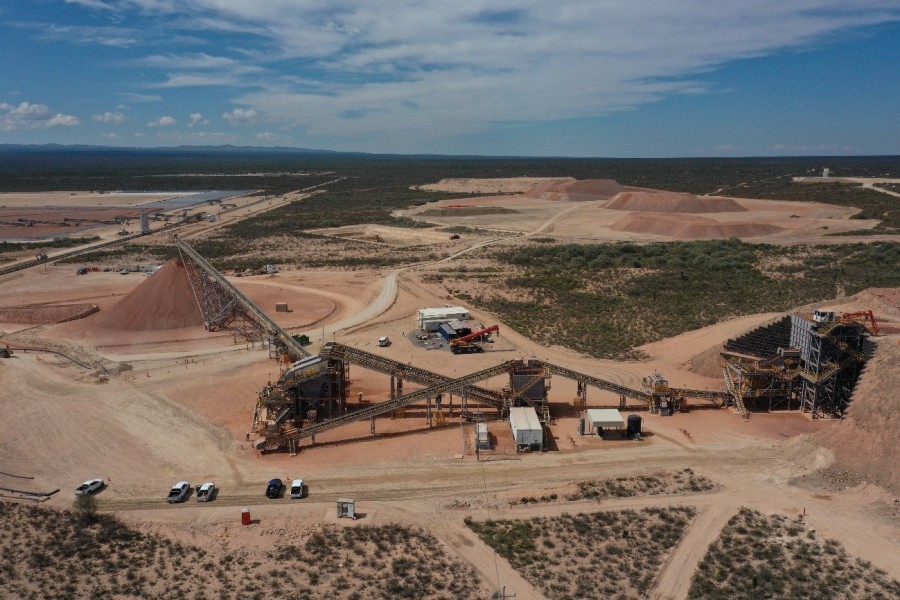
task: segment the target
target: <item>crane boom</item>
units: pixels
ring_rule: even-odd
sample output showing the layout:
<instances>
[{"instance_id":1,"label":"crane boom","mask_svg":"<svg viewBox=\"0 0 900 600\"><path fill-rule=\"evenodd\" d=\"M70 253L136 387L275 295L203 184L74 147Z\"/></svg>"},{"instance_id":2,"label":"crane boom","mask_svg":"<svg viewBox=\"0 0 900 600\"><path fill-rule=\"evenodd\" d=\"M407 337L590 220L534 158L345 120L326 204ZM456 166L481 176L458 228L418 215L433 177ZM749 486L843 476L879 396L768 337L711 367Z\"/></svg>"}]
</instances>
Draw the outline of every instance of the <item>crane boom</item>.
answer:
<instances>
[{"instance_id":1,"label":"crane boom","mask_svg":"<svg viewBox=\"0 0 900 600\"><path fill-rule=\"evenodd\" d=\"M483 329L477 330L465 336L462 336L453 341L460 342L468 342L476 339L482 336L492 332L499 331L499 325L493 325Z\"/></svg>"}]
</instances>

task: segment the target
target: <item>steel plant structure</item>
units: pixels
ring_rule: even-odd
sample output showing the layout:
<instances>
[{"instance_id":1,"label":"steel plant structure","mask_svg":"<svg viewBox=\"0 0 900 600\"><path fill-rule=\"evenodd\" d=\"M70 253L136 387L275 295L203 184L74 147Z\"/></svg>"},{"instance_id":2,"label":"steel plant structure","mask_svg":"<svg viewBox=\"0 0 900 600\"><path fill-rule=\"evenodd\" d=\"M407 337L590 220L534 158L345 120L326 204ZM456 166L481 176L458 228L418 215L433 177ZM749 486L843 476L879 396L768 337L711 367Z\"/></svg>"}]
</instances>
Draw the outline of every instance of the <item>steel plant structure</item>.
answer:
<instances>
[{"instance_id":1,"label":"steel plant structure","mask_svg":"<svg viewBox=\"0 0 900 600\"><path fill-rule=\"evenodd\" d=\"M870 353L867 342L869 331L864 323L868 322L873 334L879 331L873 312L847 313L839 317L830 311L815 310L812 315L796 314L786 316L773 323L758 328L725 343L721 366L727 391L738 410L746 417L752 411L765 410L798 409L815 417L839 417L843 415L851 399L854 387Z\"/></svg>"},{"instance_id":2,"label":"steel plant structure","mask_svg":"<svg viewBox=\"0 0 900 600\"><path fill-rule=\"evenodd\" d=\"M694 408L718 408L726 405L732 397L726 393L670 387L659 374L645 379L643 389L639 390L537 359L507 361L458 378L453 378L338 343L327 343L317 356L311 356L295 339L257 307L185 241L175 237L176 245L183 261L207 330L230 330L249 339L268 341L271 356L289 363L276 382L269 382L258 395L251 430L262 438L261 447L266 450L296 450L298 443L306 439L314 441L317 434L354 422L367 419L371 421L371 433L375 434L375 417L389 413L400 414L410 405L424 404L427 426L444 422L443 401L446 393L452 410L453 394L457 395L462 418L473 416L469 409L474 403L480 412L493 410L502 419L513 406L533 406L546 424L550 419L548 395L552 374L577 381L577 404L586 405L588 386L618 395L620 402L612 407L666 414L687 408L689 398ZM350 365L390 375L390 400L350 410L347 403ZM494 391L477 384L500 375L507 375L510 383L501 391ZM404 380L425 387L410 393L403 393ZM627 407L628 399L638 403Z\"/></svg>"}]
</instances>

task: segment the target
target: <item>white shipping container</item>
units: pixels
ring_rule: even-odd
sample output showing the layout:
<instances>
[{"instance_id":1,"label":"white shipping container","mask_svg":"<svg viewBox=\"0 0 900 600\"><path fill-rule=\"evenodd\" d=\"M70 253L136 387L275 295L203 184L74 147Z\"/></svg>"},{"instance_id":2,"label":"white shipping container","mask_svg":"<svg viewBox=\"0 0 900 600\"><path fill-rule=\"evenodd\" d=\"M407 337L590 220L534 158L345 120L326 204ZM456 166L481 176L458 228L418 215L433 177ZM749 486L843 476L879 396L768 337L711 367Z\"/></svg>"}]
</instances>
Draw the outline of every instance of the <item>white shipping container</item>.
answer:
<instances>
[{"instance_id":1,"label":"white shipping container","mask_svg":"<svg viewBox=\"0 0 900 600\"><path fill-rule=\"evenodd\" d=\"M512 407L510 411L509 419L516 445L519 447L525 446L530 447L535 447L540 446L543 442L543 427L537 415L536 410L532 407Z\"/></svg>"}]
</instances>

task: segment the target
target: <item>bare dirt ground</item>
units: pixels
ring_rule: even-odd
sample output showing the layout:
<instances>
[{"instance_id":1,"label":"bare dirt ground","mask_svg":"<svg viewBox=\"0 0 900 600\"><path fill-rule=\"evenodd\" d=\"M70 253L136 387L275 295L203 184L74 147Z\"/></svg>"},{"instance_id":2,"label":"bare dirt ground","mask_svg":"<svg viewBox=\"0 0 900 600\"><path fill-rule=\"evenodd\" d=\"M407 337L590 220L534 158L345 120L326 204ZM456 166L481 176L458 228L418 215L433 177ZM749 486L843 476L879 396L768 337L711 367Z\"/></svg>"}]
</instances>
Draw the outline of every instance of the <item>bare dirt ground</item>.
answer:
<instances>
[{"instance_id":1,"label":"bare dirt ground","mask_svg":"<svg viewBox=\"0 0 900 600\"><path fill-rule=\"evenodd\" d=\"M593 201L590 195L581 195L565 214L539 233L565 241L590 242L617 241L661 241L683 239L719 239L731 237L770 243L838 243L831 234L876 227L876 220L850 220L856 209L810 202L790 202L693 196L639 188L626 188L610 197L603 194L615 192L600 186ZM403 216L419 218L445 226L454 225L524 234L535 232L537 225L560 211L559 193L526 191L522 194L445 200L399 212ZM482 206L499 207L517 211L502 215L467 215L462 208ZM531 188L538 191L556 186L564 191L566 183L551 180ZM453 206L459 210L459 215L433 216L433 211ZM477 182L469 181L458 189L445 184L446 192L478 187ZM429 216L418 216L427 211Z\"/></svg>"},{"instance_id":2,"label":"bare dirt ground","mask_svg":"<svg viewBox=\"0 0 900 600\"><path fill-rule=\"evenodd\" d=\"M90 318L59 325L0 323L1 341L33 348L0 360L0 487L38 491L62 490L47 501L50 506L69 507L73 488L88 477L106 478L109 487L97 496L100 506L139 528L182 540L215 539L265 562L265 550L284 538L299 539L317 526L398 523L421 526L476 569L487 588L514 591L519 599L544 597L466 528L462 518L524 518L590 511L684 504L698 509L685 537L666 558L650 598L685 598L692 572L724 525L740 506L793 517L806 510L808 527L841 541L849 552L900 578L900 520L895 496L871 479L837 480L822 473L836 458L822 439L837 434L846 423L810 419L797 413L757 414L745 422L729 410L702 410L666 417L644 414L645 441L612 441L578 436L574 382L554 377L550 394L553 413L551 453L515 454L507 428L501 421L489 425L497 446L479 462L473 454L471 430L459 423L456 400L444 427L427 429L422 409L408 408L405 418L378 417L374 439L366 421L326 433L295 455L258 455L246 438L258 389L279 376L279 365L263 349L199 327L133 332L97 327ZM500 323L500 338L485 354L455 356L444 350L424 350L406 340L418 308L451 303L444 288L423 280L421 267L384 271L287 270L274 277L237 278L232 281L274 319L293 332L310 334L313 353L326 341L335 340L450 375L462 375L508 359L538 357L629 386L639 386L641 377L659 370L675 386L721 389L721 380L689 371L692 357L779 315L765 314L739 318L642 347L649 361L629 363L589 359L564 348L539 346ZM0 277L0 309L31 304L97 304L103 313L146 280L145 276L98 272L76 278L69 267L48 266ZM577 481L687 468L709 478L719 487L709 492L596 501L584 500L510 506L510 499L569 491ZM590 236L605 213L590 202L572 204L500 195L489 202L513 202L521 214L480 217L483 226L565 237ZM169 506L162 500L168 488L177 480L215 481L222 491L214 503ZM110 363L129 365L98 382L96 368L83 368L60 354L37 351L43 340L52 340L101 355ZM350 399L362 391L364 403L388 398L389 377L352 366ZM300 501L264 499L265 482L272 477L306 479L310 497ZM354 497L365 517L356 523L334 518L337 497ZM881 289L864 298L840 300L850 306L878 300L891 307L894 291ZM239 527L240 507L249 506L258 525ZM589 406L618 400L611 395L589 390ZM486 324L498 323L492 315L473 310L473 316ZM389 348L377 348L376 339L386 334L395 341ZM274 302L288 302L292 313L275 313ZM507 382L498 377L483 384L497 390ZM812 215L834 210L812 205ZM897 476L896 462L881 466ZM470 246L492 241L468 239ZM896 334L881 344L897 344Z\"/></svg>"},{"instance_id":3,"label":"bare dirt ground","mask_svg":"<svg viewBox=\"0 0 900 600\"><path fill-rule=\"evenodd\" d=\"M491 194L504 193L522 193L534 188L536 184L555 183L561 183L575 181L571 178L520 177L514 178L477 179L473 178L453 178L443 179L435 184L422 185L417 188L428 191Z\"/></svg>"}]
</instances>

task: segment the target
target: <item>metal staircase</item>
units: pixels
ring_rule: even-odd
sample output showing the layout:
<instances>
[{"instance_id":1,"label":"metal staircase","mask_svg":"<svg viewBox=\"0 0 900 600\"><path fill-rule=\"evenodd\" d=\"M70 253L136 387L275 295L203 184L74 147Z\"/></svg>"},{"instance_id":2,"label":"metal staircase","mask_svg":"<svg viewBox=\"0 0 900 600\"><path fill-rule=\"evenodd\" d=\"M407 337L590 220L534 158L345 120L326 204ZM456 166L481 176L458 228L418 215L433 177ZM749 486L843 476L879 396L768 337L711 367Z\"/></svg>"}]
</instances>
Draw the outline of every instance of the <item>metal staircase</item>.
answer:
<instances>
[{"instance_id":1,"label":"metal staircase","mask_svg":"<svg viewBox=\"0 0 900 600\"><path fill-rule=\"evenodd\" d=\"M743 391L741 387L734 382L731 376L730 366L727 361L722 363L722 370L727 392L733 401L735 409L745 421L749 419L750 414L743 401Z\"/></svg>"}]
</instances>

